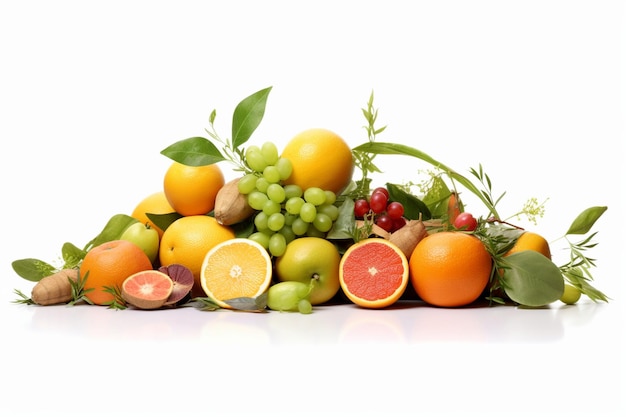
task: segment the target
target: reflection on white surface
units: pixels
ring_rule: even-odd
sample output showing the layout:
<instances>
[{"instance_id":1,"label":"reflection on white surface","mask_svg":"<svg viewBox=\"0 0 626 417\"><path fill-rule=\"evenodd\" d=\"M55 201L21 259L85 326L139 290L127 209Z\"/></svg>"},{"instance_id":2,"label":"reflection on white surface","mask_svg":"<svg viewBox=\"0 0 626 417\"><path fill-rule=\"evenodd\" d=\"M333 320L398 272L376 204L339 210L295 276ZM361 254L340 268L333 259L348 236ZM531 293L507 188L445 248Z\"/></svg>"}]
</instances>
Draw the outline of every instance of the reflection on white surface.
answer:
<instances>
[{"instance_id":1,"label":"reflection on white surface","mask_svg":"<svg viewBox=\"0 0 626 417\"><path fill-rule=\"evenodd\" d=\"M82 409L90 409L89 416L110 416L123 404L128 415L143 416L183 415L201 410L230 415L355 415L362 416L414 415L417 409L424 415L503 415L556 415L567 409L570 415L613 416L623 406L621 362L623 322L619 305L584 303L573 306L556 305L535 310L510 307L442 309L407 301L386 310L367 310L351 305L316 306L313 314L281 313L204 312L193 308L152 311L127 310L116 311L94 306L64 306L42 307L13 305L1 307L5 339L0 365L10 389L0 392L0 415L84 415ZM157 392L166 395L174 390L185 398L147 405L137 397L153 398ZM110 398L99 409L92 413L95 397ZM74 411L67 411L67 394L71 394ZM563 405L563 400L575 395L574 403ZM15 414L27 407L30 414ZM544 414L535 412L539 403ZM31 401L35 392L39 401Z\"/></svg>"},{"instance_id":2,"label":"reflection on white surface","mask_svg":"<svg viewBox=\"0 0 626 417\"><path fill-rule=\"evenodd\" d=\"M229 311L202 311L192 307L155 311L127 310L119 311L93 306L15 307L32 313L27 330L34 335L48 335L97 340L207 340L214 344L231 345L250 343L257 345L284 344L358 344L365 343L388 344L445 343L547 343L561 340L570 332L584 331L607 306L585 302L574 306L557 305L534 309L510 307L482 307L447 309L430 307L414 301L404 301L394 308L379 310L369 310L350 305L317 306L311 315L275 312L263 313L249 313Z\"/></svg>"}]
</instances>

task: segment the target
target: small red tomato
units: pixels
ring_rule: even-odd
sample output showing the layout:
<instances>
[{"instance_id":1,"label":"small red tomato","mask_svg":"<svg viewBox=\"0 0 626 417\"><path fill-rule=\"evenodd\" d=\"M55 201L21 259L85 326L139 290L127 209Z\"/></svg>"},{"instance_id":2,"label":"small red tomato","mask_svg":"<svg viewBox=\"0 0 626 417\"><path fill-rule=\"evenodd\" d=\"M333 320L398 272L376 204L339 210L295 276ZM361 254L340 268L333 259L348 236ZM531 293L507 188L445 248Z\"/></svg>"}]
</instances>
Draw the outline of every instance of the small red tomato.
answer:
<instances>
[{"instance_id":1,"label":"small red tomato","mask_svg":"<svg viewBox=\"0 0 626 417\"><path fill-rule=\"evenodd\" d=\"M357 218L362 218L370 211L370 207L368 202L364 199L357 199L355 202L354 209L354 213Z\"/></svg>"},{"instance_id":2,"label":"small red tomato","mask_svg":"<svg viewBox=\"0 0 626 417\"><path fill-rule=\"evenodd\" d=\"M374 192L370 197L369 205L372 211L377 214L384 212L387 206L388 197L382 192Z\"/></svg>"},{"instance_id":3,"label":"small red tomato","mask_svg":"<svg viewBox=\"0 0 626 417\"><path fill-rule=\"evenodd\" d=\"M464 213L459 214L454 221L453 225L457 230L471 231L475 230L477 226L477 221L472 214L467 212L462 212Z\"/></svg>"}]
</instances>

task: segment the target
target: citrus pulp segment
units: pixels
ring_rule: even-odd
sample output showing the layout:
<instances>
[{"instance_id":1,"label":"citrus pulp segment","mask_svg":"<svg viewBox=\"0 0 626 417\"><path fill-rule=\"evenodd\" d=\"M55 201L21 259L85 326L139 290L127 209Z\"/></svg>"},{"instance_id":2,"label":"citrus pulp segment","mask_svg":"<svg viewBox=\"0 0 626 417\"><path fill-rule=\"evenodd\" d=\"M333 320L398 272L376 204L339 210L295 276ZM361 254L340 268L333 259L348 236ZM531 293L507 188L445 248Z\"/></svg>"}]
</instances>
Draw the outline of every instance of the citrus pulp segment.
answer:
<instances>
[{"instance_id":1,"label":"citrus pulp segment","mask_svg":"<svg viewBox=\"0 0 626 417\"><path fill-rule=\"evenodd\" d=\"M401 250L394 244L384 239L378 238L368 238L351 245L345 252L340 263L340 284L347 297L354 303L362 307L373 308L383 308L391 305L399 299L407 287L409 278L409 267L407 258Z\"/></svg>"},{"instance_id":2,"label":"citrus pulp segment","mask_svg":"<svg viewBox=\"0 0 626 417\"><path fill-rule=\"evenodd\" d=\"M223 308L231 307L225 301L241 297L254 298L264 293L270 287L272 276L272 261L266 249L260 244L255 241L245 238L234 238L218 244L207 253L202 264L200 281L203 289L207 296L212 299Z\"/></svg>"},{"instance_id":3,"label":"citrus pulp segment","mask_svg":"<svg viewBox=\"0 0 626 417\"><path fill-rule=\"evenodd\" d=\"M136 273L125 279L122 285L121 292L122 298L130 304L142 309L155 309L163 306L173 291L173 281L169 276L162 272L154 270L149 270Z\"/></svg>"}]
</instances>

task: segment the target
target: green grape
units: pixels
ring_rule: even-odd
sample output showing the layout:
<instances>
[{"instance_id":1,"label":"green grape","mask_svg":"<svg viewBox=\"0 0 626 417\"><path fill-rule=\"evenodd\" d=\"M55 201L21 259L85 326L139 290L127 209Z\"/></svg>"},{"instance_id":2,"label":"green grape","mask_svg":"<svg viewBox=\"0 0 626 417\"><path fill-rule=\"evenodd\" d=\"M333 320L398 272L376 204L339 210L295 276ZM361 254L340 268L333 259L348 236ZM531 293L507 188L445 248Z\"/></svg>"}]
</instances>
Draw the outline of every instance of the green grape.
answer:
<instances>
[{"instance_id":1,"label":"green grape","mask_svg":"<svg viewBox=\"0 0 626 417\"><path fill-rule=\"evenodd\" d=\"M246 195L253 191L256 188L257 176L253 174L247 174L241 177L237 185L238 187L238 191L242 194Z\"/></svg>"},{"instance_id":2,"label":"green grape","mask_svg":"<svg viewBox=\"0 0 626 417\"><path fill-rule=\"evenodd\" d=\"M298 214L293 214L286 212L288 213L284 213L285 217L285 225L287 226L291 226L293 223L299 216Z\"/></svg>"},{"instance_id":3,"label":"green grape","mask_svg":"<svg viewBox=\"0 0 626 417\"><path fill-rule=\"evenodd\" d=\"M337 196L336 195L333 191L327 190L325 190L326 199L325 204L334 204L336 201Z\"/></svg>"},{"instance_id":4,"label":"green grape","mask_svg":"<svg viewBox=\"0 0 626 417\"><path fill-rule=\"evenodd\" d=\"M278 257L283 255L286 249L287 243L284 235L277 232L270 236L269 242L268 249L271 255L275 257Z\"/></svg>"},{"instance_id":5,"label":"green grape","mask_svg":"<svg viewBox=\"0 0 626 417\"><path fill-rule=\"evenodd\" d=\"M307 231L306 236L309 237L315 237L324 238L326 237L326 233L319 230L311 223Z\"/></svg>"},{"instance_id":6,"label":"green grape","mask_svg":"<svg viewBox=\"0 0 626 417\"><path fill-rule=\"evenodd\" d=\"M279 183L281 179L278 170L275 166L271 165L264 168L263 172L263 176L270 184L275 183Z\"/></svg>"},{"instance_id":7,"label":"green grape","mask_svg":"<svg viewBox=\"0 0 626 417\"><path fill-rule=\"evenodd\" d=\"M286 201L285 206L285 210L290 214L299 214L303 205L304 205L305 201L300 197L291 197Z\"/></svg>"},{"instance_id":8,"label":"green grape","mask_svg":"<svg viewBox=\"0 0 626 417\"><path fill-rule=\"evenodd\" d=\"M287 244L292 241L297 237L290 226L285 224L279 231L285 237Z\"/></svg>"},{"instance_id":9,"label":"green grape","mask_svg":"<svg viewBox=\"0 0 626 417\"><path fill-rule=\"evenodd\" d=\"M262 144L261 149L261 153L267 165L275 165L279 157L277 148L274 143L268 141Z\"/></svg>"},{"instance_id":10,"label":"green grape","mask_svg":"<svg viewBox=\"0 0 626 417\"><path fill-rule=\"evenodd\" d=\"M324 204L326 200L326 196L325 191L318 187L310 187L304 191L304 197L305 201L314 205L314 206L318 206Z\"/></svg>"},{"instance_id":11,"label":"green grape","mask_svg":"<svg viewBox=\"0 0 626 417\"><path fill-rule=\"evenodd\" d=\"M268 180L263 177L257 177L257 179L255 185L256 189L262 193L266 193L268 188L270 184Z\"/></svg>"},{"instance_id":12,"label":"green grape","mask_svg":"<svg viewBox=\"0 0 626 417\"><path fill-rule=\"evenodd\" d=\"M316 208L318 212L319 213L323 213L329 216L333 222L337 220L339 216L339 208L333 204L330 204L326 203Z\"/></svg>"},{"instance_id":13,"label":"green grape","mask_svg":"<svg viewBox=\"0 0 626 417\"><path fill-rule=\"evenodd\" d=\"M309 223L313 222L317 214L317 211L316 206L309 202L305 202L301 207L300 214L300 218L306 222Z\"/></svg>"},{"instance_id":14,"label":"green grape","mask_svg":"<svg viewBox=\"0 0 626 417\"><path fill-rule=\"evenodd\" d=\"M314 220L313 219L313 224L316 229L322 232L328 232L331 228L333 224L333 222L330 217L326 214L322 213L317 213L317 214Z\"/></svg>"},{"instance_id":15,"label":"green grape","mask_svg":"<svg viewBox=\"0 0 626 417\"><path fill-rule=\"evenodd\" d=\"M271 230L275 232L277 232L281 229L282 229L285 223L285 218L283 214L279 212L271 214L267 220L267 227Z\"/></svg>"},{"instance_id":16,"label":"green grape","mask_svg":"<svg viewBox=\"0 0 626 417\"><path fill-rule=\"evenodd\" d=\"M261 211L255 215L254 220L254 224L257 230L260 231L264 231L268 230L268 225L269 215L268 215L262 211Z\"/></svg>"},{"instance_id":17,"label":"green grape","mask_svg":"<svg viewBox=\"0 0 626 417\"><path fill-rule=\"evenodd\" d=\"M280 157L275 164L275 165L278 170L280 177L280 179L284 181L284 180L288 179L291 175L293 170L293 166L290 160L286 158L285 158Z\"/></svg>"},{"instance_id":18,"label":"green grape","mask_svg":"<svg viewBox=\"0 0 626 417\"><path fill-rule=\"evenodd\" d=\"M298 311L302 314L311 314L313 309L311 302L308 299L304 298L300 299L297 305L297 307Z\"/></svg>"},{"instance_id":19,"label":"green grape","mask_svg":"<svg viewBox=\"0 0 626 417\"><path fill-rule=\"evenodd\" d=\"M281 206L280 204L268 199L263 206L262 211L269 216L275 213L279 213L281 210Z\"/></svg>"},{"instance_id":20,"label":"green grape","mask_svg":"<svg viewBox=\"0 0 626 417\"><path fill-rule=\"evenodd\" d=\"M267 293L267 307L272 310L277 311L289 311L294 312L299 311L298 306L300 300L308 298L310 290L309 286L303 282L295 281L283 281L275 284L270 287Z\"/></svg>"},{"instance_id":21,"label":"green grape","mask_svg":"<svg viewBox=\"0 0 626 417\"><path fill-rule=\"evenodd\" d=\"M269 245L270 235L267 234L263 232L258 231L253 233L247 238L249 239L257 242L262 245L265 249L269 249Z\"/></svg>"},{"instance_id":22,"label":"green grape","mask_svg":"<svg viewBox=\"0 0 626 417\"><path fill-rule=\"evenodd\" d=\"M298 216L293 222L291 225L292 230L296 236L302 236L306 234L308 230L309 226L309 223L308 223L303 220Z\"/></svg>"},{"instance_id":23,"label":"green grape","mask_svg":"<svg viewBox=\"0 0 626 417\"><path fill-rule=\"evenodd\" d=\"M280 184L274 183L269 185L266 191L267 196L273 201L280 204L280 203L284 202L286 194L284 189Z\"/></svg>"},{"instance_id":24,"label":"green grape","mask_svg":"<svg viewBox=\"0 0 626 417\"><path fill-rule=\"evenodd\" d=\"M268 166L264 159L260 149L257 147L253 146L246 149L245 156L246 162L251 169L256 172L262 172Z\"/></svg>"},{"instance_id":25,"label":"green grape","mask_svg":"<svg viewBox=\"0 0 626 417\"><path fill-rule=\"evenodd\" d=\"M302 197L303 193L303 191L301 187L296 184L289 184L284 186L285 191L286 195L286 199L288 199L294 197Z\"/></svg>"},{"instance_id":26,"label":"green grape","mask_svg":"<svg viewBox=\"0 0 626 417\"><path fill-rule=\"evenodd\" d=\"M248 194L247 197L248 204L255 210L262 210L265 203L270 200L265 193L255 190Z\"/></svg>"}]
</instances>

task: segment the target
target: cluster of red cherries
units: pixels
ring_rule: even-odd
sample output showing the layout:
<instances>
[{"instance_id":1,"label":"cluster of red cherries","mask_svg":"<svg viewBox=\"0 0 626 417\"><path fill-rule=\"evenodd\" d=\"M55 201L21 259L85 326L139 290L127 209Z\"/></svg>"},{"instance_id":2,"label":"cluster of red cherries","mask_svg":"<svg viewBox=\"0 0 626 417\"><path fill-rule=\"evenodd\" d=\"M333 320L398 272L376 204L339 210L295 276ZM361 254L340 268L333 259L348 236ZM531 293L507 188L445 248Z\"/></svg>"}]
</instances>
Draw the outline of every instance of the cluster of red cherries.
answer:
<instances>
[{"instance_id":1,"label":"cluster of red cherries","mask_svg":"<svg viewBox=\"0 0 626 417\"><path fill-rule=\"evenodd\" d=\"M406 219L403 217L404 213L404 206L399 202L393 201L389 201L389 193L387 189L383 187L379 187L374 189L368 199L362 198L355 200L354 212L356 219L365 219L373 221L379 227L388 232L392 233L402 227L406 224Z\"/></svg>"}]
</instances>

